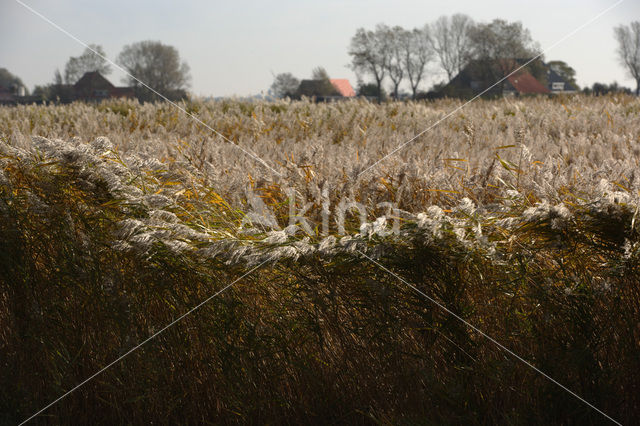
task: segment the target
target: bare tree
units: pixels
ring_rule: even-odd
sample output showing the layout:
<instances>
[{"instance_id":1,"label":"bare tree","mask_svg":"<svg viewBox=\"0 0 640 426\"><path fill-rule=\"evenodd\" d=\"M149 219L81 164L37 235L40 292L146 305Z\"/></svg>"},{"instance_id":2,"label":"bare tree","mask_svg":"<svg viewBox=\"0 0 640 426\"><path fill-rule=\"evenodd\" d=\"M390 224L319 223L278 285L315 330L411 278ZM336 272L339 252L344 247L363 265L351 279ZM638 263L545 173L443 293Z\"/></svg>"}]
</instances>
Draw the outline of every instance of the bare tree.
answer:
<instances>
[{"instance_id":1,"label":"bare tree","mask_svg":"<svg viewBox=\"0 0 640 426\"><path fill-rule=\"evenodd\" d=\"M336 89L332 84L330 80L330 76L324 67L319 66L314 68L312 72L312 79L318 82L315 86L313 91L315 96L335 96L339 94Z\"/></svg>"},{"instance_id":2,"label":"bare tree","mask_svg":"<svg viewBox=\"0 0 640 426\"><path fill-rule=\"evenodd\" d=\"M470 43L469 34L470 29L474 26L473 20L465 14L456 14L450 17L446 16L442 16L435 21L429 28L430 38L429 38L431 45L437 56L441 67L445 72L449 80L453 79L461 70L467 62Z\"/></svg>"},{"instance_id":3,"label":"bare tree","mask_svg":"<svg viewBox=\"0 0 640 426\"><path fill-rule=\"evenodd\" d=\"M190 69L186 62L181 62L178 51L174 46L165 45L158 41L142 41L125 46L118 57L118 62L132 75L169 99L178 99L186 97L186 93L190 80ZM127 76L124 80L135 88L137 97L143 101L150 101L159 99L157 95L139 84L137 80Z\"/></svg>"},{"instance_id":4,"label":"bare tree","mask_svg":"<svg viewBox=\"0 0 640 426\"><path fill-rule=\"evenodd\" d=\"M55 69L57 70L54 73L54 77L53 84L58 85L62 85L63 83L63 79L59 69Z\"/></svg>"},{"instance_id":5,"label":"bare tree","mask_svg":"<svg viewBox=\"0 0 640 426\"><path fill-rule=\"evenodd\" d=\"M473 58L487 58L491 59L508 58L526 58L535 55L539 48L532 38L529 30L523 27L521 22L510 22L500 19L496 19L489 23L484 23L476 25L469 31L469 37L470 41L469 46Z\"/></svg>"},{"instance_id":6,"label":"bare tree","mask_svg":"<svg viewBox=\"0 0 640 426\"><path fill-rule=\"evenodd\" d=\"M375 31L368 31L362 28L358 29L351 40L349 54L352 58L350 66L356 73L359 77L363 74L370 75L374 78L378 93L378 100L382 101L382 83L387 71L390 58L390 54L387 35L390 28L383 24L377 24Z\"/></svg>"},{"instance_id":7,"label":"bare tree","mask_svg":"<svg viewBox=\"0 0 640 426\"><path fill-rule=\"evenodd\" d=\"M499 80L514 70L523 61L534 57L538 54L539 46L533 40L528 29L524 28L520 22L509 22L500 19L496 19L491 22L476 25L469 31L470 49L470 57L474 59L484 78L492 80ZM536 77L542 79L547 78L544 74L541 59L528 67L530 72Z\"/></svg>"},{"instance_id":8,"label":"bare tree","mask_svg":"<svg viewBox=\"0 0 640 426\"><path fill-rule=\"evenodd\" d=\"M320 66L316 67L312 70L312 79L315 80L330 80L329 74L328 73L324 67Z\"/></svg>"},{"instance_id":9,"label":"bare tree","mask_svg":"<svg viewBox=\"0 0 640 426\"><path fill-rule=\"evenodd\" d=\"M292 97L296 92L300 84L299 80L290 73L281 73L276 75L273 82L271 86L271 90L273 94L277 97L281 98L286 97Z\"/></svg>"},{"instance_id":10,"label":"bare tree","mask_svg":"<svg viewBox=\"0 0 640 426\"><path fill-rule=\"evenodd\" d=\"M636 95L640 95L640 21L634 21L628 26L620 25L614 29L614 34L618 44L617 54L621 64L626 68L630 76L636 80Z\"/></svg>"},{"instance_id":11,"label":"bare tree","mask_svg":"<svg viewBox=\"0 0 640 426\"><path fill-rule=\"evenodd\" d=\"M429 39L429 29L426 25L422 30L418 29L414 29L411 31L404 31L401 38L401 42L402 64L410 84L412 92L412 98L415 99L418 87L424 76L426 66L433 58L433 51Z\"/></svg>"},{"instance_id":12,"label":"bare tree","mask_svg":"<svg viewBox=\"0 0 640 426\"><path fill-rule=\"evenodd\" d=\"M104 75L111 73L111 66L104 58L106 55L102 47L96 44L92 44L78 57L70 57L65 66L64 77L65 84L74 84L87 72L92 72L97 71ZM95 53L96 51L99 55Z\"/></svg>"},{"instance_id":13,"label":"bare tree","mask_svg":"<svg viewBox=\"0 0 640 426\"><path fill-rule=\"evenodd\" d=\"M403 50L403 37L406 30L399 26L388 29L386 35L389 52L389 59L387 65L387 72L389 77L392 82L392 94L394 99L398 100L398 89L404 77L405 72Z\"/></svg>"}]
</instances>

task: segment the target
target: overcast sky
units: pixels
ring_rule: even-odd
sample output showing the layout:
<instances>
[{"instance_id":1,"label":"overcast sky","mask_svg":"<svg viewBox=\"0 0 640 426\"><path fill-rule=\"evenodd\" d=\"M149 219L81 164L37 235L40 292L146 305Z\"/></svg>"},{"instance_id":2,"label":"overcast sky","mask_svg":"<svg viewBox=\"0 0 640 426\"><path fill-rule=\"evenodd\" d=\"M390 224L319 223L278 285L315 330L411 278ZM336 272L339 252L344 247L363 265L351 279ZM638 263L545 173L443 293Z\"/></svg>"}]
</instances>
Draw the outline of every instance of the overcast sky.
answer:
<instances>
[{"instance_id":1,"label":"overcast sky","mask_svg":"<svg viewBox=\"0 0 640 426\"><path fill-rule=\"evenodd\" d=\"M195 94L208 96L251 95L267 90L273 79L272 73L291 72L299 78L308 78L315 66L324 66L332 78L349 78L354 86L356 77L348 68L348 44L358 27L373 29L378 22L407 28L420 27L442 15L465 13L477 21L489 21L495 18L522 22L544 49L550 46L612 4L617 0L453 0L447 1L389 0L273 0L196 1L182 0L108 0L22 0L82 41L102 45L110 59L114 60L124 45L143 40L156 40L175 46L191 68L192 90ZM85 48L13 0L0 0L0 66L19 76L28 87L51 82L56 67L63 71L68 57L80 55ZM545 60L563 60L576 69L578 83L582 86L596 82L618 82L631 87L636 86L616 61L613 27L640 19L640 0L625 0L613 10L545 54ZM122 85L123 73L115 71L107 77L117 85ZM424 88L443 77L434 71Z\"/></svg>"}]
</instances>

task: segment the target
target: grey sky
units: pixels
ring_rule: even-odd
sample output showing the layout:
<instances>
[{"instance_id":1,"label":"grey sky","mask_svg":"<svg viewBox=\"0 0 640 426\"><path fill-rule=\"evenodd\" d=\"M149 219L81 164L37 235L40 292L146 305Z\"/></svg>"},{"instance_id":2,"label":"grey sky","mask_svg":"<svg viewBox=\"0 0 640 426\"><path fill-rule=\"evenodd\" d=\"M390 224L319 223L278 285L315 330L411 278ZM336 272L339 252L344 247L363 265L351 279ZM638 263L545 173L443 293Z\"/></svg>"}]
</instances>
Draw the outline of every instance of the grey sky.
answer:
<instances>
[{"instance_id":1,"label":"grey sky","mask_svg":"<svg viewBox=\"0 0 640 426\"><path fill-rule=\"evenodd\" d=\"M477 21L489 21L496 18L522 22L544 49L617 0L493 0L429 1L407 0L327 0L323 1L297 0L260 1L254 0L217 1L159 0L149 1L22 0L85 42L101 44L110 59L114 60L124 45L141 40L158 40L176 47L191 67L192 91L197 94L218 96L255 94L267 90L273 79L271 72L291 72L299 78L308 77L315 66L324 66L333 78L349 78L355 86L355 75L345 66L349 63L348 44L358 27L372 28L379 22L411 28L421 26L443 14L466 13ZM84 48L12 0L0 0L0 65L20 77L31 90L35 84L51 83L56 67L63 71L67 58L81 54ZM635 87L615 58L614 26L640 19L640 1L626 0L603 17L545 55L546 60L564 60L576 70L579 85L590 85L596 81L609 83L615 80L628 86ZM107 77L116 84L121 84L122 73L116 71ZM433 74L424 87L445 77Z\"/></svg>"}]
</instances>

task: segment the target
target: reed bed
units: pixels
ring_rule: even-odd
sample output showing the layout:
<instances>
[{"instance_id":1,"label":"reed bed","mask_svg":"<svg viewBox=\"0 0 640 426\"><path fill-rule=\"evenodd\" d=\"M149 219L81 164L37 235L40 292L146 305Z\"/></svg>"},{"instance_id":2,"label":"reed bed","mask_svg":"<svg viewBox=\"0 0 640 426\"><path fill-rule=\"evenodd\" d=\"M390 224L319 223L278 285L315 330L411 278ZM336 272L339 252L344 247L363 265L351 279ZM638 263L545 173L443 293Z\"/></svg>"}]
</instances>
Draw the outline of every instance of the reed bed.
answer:
<instances>
[{"instance_id":1,"label":"reed bed","mask_svg":"<svg viewBox=\"0 0 640 426\"><path fill-rule=\"evenodd\" d=\"M35 419L42 423L185 423L528 424L533 423L602 424L607 419L520 362L404 284L399 277L528 360L615 419L628 424L640 414L640 308L637 168L640 157L640 104L635 97L570 97L475 101L370 170L365 169L461 104L457 102L373 104L361 101L327 104L307 102L249 103L237 101L184 103L183 107L220 132L227 142L168 105L121 102L0 108L0 383L0 422L21 421L253 267L259 269ZM271 169L242 151L261 157Z\"/></svg>"}]
</instances>

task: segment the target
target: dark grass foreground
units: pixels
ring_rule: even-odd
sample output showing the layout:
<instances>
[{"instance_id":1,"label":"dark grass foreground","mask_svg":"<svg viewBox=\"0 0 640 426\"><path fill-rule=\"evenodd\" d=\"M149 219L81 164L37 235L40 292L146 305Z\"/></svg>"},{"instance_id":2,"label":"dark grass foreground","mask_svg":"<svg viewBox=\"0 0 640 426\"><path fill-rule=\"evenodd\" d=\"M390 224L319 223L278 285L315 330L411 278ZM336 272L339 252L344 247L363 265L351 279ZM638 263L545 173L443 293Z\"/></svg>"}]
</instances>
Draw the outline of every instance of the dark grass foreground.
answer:
<instances>
[{"instance_id":1,"label":"dark grass foreground","mask_svg":"<svg viewBox=\"0 0 640 426\"><path fill-rule=\"evenodd\" d=\"M344 254L331 258L319 256L268 264L42 414L34 424L207 424L245 423L326 424L608 424L604 417L507 354L361 256ZM120 252L111 246L117 223L125 214L103 191L82 189L71 171L53 173L46 166L10 164L5 167L6 182L0 186L0 423L13 424L20 422L246 271L241 263L235 266L191 254L177 255L158 242L146 253ZM510 258L499 266L479 251L464 249L454 237L434 242L415 238L393 244L381 242L381 263L616 419L631 425L640 413L640 294L637 253L624 253L625 238L633 244L638 238L631 230L635 212L621 209L619 214L589 217L559 231L545 221L519 229L508 244Z\"/></svg>"}]
</instances>

